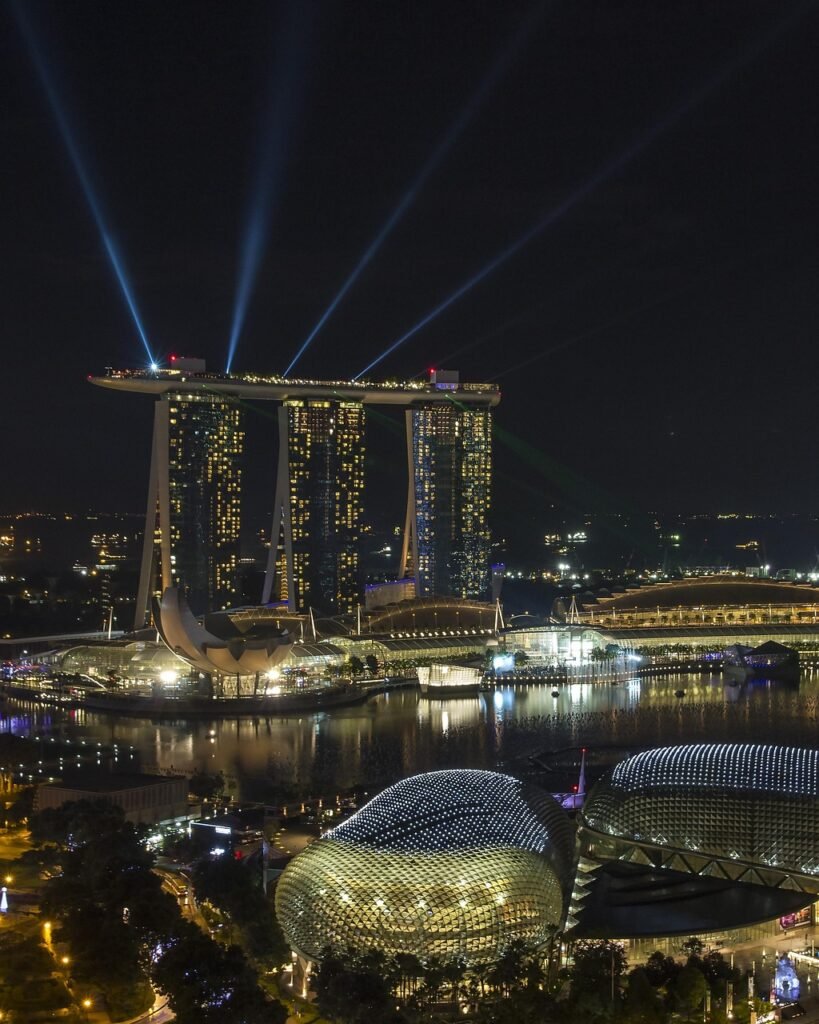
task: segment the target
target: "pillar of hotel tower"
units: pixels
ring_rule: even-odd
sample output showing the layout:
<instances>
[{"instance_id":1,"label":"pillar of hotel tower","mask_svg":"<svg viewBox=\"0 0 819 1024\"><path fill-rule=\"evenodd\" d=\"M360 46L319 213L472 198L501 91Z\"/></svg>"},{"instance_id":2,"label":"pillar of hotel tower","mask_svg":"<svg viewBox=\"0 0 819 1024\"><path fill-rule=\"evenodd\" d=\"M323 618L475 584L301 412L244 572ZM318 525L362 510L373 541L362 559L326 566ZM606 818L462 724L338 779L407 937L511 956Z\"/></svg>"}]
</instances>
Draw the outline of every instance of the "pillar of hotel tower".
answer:
<instances>
[{"instance_id":1,"label":"pillar of hotel tower","mask_svg":"<svg viewBox=\"0 0 819 1024\"><path fill-rule=\"evenodd\" d=\"M408 475L408 499L400 571L401 575L415 574L417 597L450 595L465 598L485 598L489 585L490 537L489 522L492 451L490 407L437 402L417 405L406 412Z\"/></svg>"},{"instance_id":2,"label":"pillar of hotel tower","mask_svg":"<svg viewBox=\"0 0 819 1024\"><path fill-rule=\"evenodd\" d=\"M291 611L302 612L311 607L334 613L350 611L359 599L358 571L363 509L365 412L361 402L286 399L279 410L279 456L272 531L262 601L286 600Z\"/></svg>"},{"instance_id":3,"label":"pillar of hotel tower","mask_svg":"<svg viewBox=\"0 0 819 1024\"><path fill-rule=\"evenodd\" d=\"M241 513L241 463L244 447L242 412L236 404L215 395L170 392L157 400L155 406L146 521L135 617L135 629L146 625L151 597L172 585L181 586L195 615L238 603L238 571Z\"/></svg>"}]
</instances>

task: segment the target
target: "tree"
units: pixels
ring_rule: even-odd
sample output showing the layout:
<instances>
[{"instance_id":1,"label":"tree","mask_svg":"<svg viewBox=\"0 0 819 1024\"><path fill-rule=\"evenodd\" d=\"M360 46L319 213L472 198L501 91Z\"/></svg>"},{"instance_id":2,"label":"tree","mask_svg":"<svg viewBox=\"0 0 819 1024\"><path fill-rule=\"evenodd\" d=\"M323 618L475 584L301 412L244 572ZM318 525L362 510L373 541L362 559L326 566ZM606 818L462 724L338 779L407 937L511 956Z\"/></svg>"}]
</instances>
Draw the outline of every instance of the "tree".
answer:
<instances>
[{"instance_id":1,"label":"tree","mask_svg":"<svg viewBox=\"0 0 819 1024\"><path fill-rule=\"evenodd\" d=\"M199 799L207 801L212 801L225 790L225 779L222 771L211 774L199 771L189 779L189 789L192 794Z\"/></svg>"},{"instance_id":2,"label":"tree","mask_svg":"<svg viewBox=\"0 0 819 1024\"><path fill-rule=\"evenodd\" d=\"M272 909L262 890L261 873L245 864L230 858L204 858L194 866L192 878L197 899L206 900L227 914L240 930L242 943L249 954L271 965L279 964L289 956L289 950Z\"/></svg>"},{"instance_id":3,"label":"tree","mask_svg":"<svg viewBox=\"0 0 819 1024\"><path fill-rule=\"evenodd\" d=\"M400 998L405 1001L414 988L423 971L423 967L418 957L410 953L397 953L394 958L394 970L397 981L397 991Z\"/></svg>"},{"instance_id":4,"label":"tree","mask_svg":"<svg viewBox=\"0 0 819 1024\"><path fill-rule=\"evenodd\" d=\"M656 988L668 986L674 980L681 969L681 965L672 957L664 955L661 951L657 950L650 955L644 967L645 972L652 986Z\"/></svg>"},{"instance_id":5,"label":"tree","mask_svg":"<svg viewBox=\"0 0 819 1024\"><path fill-rule=\"evenodd\" d=\"M701 970L710 986L714 986L729 980L738 980L739 972L731 968L730 964L718 950L709 950L696 965Z\"/></svg>"},{"instance_id":6,"label":"tree","mask_svg":"<svg viewBox=\"0 0 819 1024\"><path fill-rule=\"evenodd\" d=\"M384 958L372 955L361 956L353 951L342 954L327 948L322 954L319 965L312 977L318 1008L323 1016L340 1024L371 1024L387 1020L394 1016L394 997L392 993L389 973L385 969Z\"/></svg>"},{"instance_id":7,"label":"tree","mask_svg":"<svg viewBox=\"0 0 819 1024\"><path fill-rule=\"evenodd\" d=\"M527 956L528 950L525 944L519 940L514 940L504 951L494 966L490 976L490 984L505 995L521 983L527 972Z\"/></svg>"},{"instance_id":8,"label":"tree","mask_svg":"<svg viewBox=\"0 0 819 1024\"><path fill-rule=\"evenodd\" d=\"M450 987L452 1001L457 1002L465 976L467 965L465 959L461 957L454 957L445 962L443 971L446 984Z\"/></svg>"},{"instance_id":9,"label":"tree","mask_svg":"<svg viewBox=\"0 0 819 1024\"><path fill-rule=\"evenodd\" d=\"M692 1013L700 1007L705 998L708 986L703 973L694 964L689 963L679 973L674 983L674 995L680 1010L690 1017Z\"/></svg>"},{"instance_id":10,"label":"tree","mask_svg":"<svg viewBox=\"0 0 819 1024\"><path fill-rule=\"evenodd\" d=\"M378 670L378 662L377 657L371 653L366 655L364 661L369 672L374 676Z\"/></svg>"},{"instance_id":11,"label":"tree","mask_svg":"<svg viewBox=\"0 0 819 1024\"><path fill-rule=\"evenodd\" d=\"M624 1005L624 1012L629 1024L659 1024L661 1015L659 1000L656 992L645 969L638 968L629 973L628 984Z\"/></svg>"},{"instance_id":12,"label":"tree","mask_svg":"<svg viewBox=\"0 0 819 1024\"><path fill-rule=\"evenodd\" d=\"M705 944L702 940L695 936L691 936L682 942L679 948L681 954L687 958L694 957L701 958L706 948Z\"/></svg>"},{"instance_id":13,"label":"tree","mask_svg":"<svg viewBox=\"0 0 819 1024\"><path fill-rule=\"evenodd\" d=\"M355 655L350 655L348 662L350 672L353 677L360 675L364 669L364 664L361 659Z\"/></svg>"},{"instance_id":14,"label":"tree","mask_svg":"<svg viewBox=\"0 0 819 1024\"><path fill-rule=\"evenodd\" d=\"M439 956L431 956L423 965L423 986L419 994L420 999L428 1003L437 1002L445 981L445 970L444 963Z\"/></svg>"},{"instance_id":15,"label":"tree","mask_svg":"<svg viewBox=\"0 0 819 1024\"><path fill-rule=\"evenodd\" d=\"M101 799L70 802L59 808L49 808L35 815L31 821L31 836L36 844L52 842L62 849L77 848L92 840L115 834L125 826L124 810L113 803Z\"/></svg>"},{"instance_id":16,"label":"tree","mask_svg":"<svg viewBox=\"0 0 819 1024\"><path fill-rule=\"evenodd\" d=\"M608 940L593 941L589 940L581 940L573 946L574 963L570 973L573 994L577 991L593 991L606 1000L612 1001L612 994L618 992L620 979L627 969L627 960L623 947L620 943Z\"/></svg>"},{"instance_id":17,"label":"tree","mask_svg":"<svg viewBox=\"0 0 819 1024\"><path fill-rule=\"evenodd\" d=\"M288 1013L281 1003L267 1001L258 986L256 975L237 946L223 948L189 922L180 922L179 931L160 955L155 968L154 977L161 990L166 993L178 1024L284 1024Z\"/></svg>"},{"instance_id":18,"label":"tree","mask_svg":"<svg viewBox=\"0 0 819 1024\"><path fill-rule=\"evenodd\" d=\"M36 791L36 787L27 787L18 793L6 813L6 817L7 823L19 825L30 819L32 815Z\"/></svg>"},{"instance_id":19,"label":"tree","mask_svg":"<svg viewBox=\"0 0 819 1024\"><path fill-rule=\"evenodd\" d=\"M153 998L147 974L151 961L151 952L177 926L180 911L173 897L162 891L161 881L152 871L154 859L145 847L139 832L125 820L122 811L105 802L80 802L60 808L59 813L38 815L32 830L58 843L62 872L48 881L40 904L44 915L57 921L55 937L71 947L74 975L98 985L105 994L110 1010L126 1018L150 1007Z\"/></svg>"}]
</instances>

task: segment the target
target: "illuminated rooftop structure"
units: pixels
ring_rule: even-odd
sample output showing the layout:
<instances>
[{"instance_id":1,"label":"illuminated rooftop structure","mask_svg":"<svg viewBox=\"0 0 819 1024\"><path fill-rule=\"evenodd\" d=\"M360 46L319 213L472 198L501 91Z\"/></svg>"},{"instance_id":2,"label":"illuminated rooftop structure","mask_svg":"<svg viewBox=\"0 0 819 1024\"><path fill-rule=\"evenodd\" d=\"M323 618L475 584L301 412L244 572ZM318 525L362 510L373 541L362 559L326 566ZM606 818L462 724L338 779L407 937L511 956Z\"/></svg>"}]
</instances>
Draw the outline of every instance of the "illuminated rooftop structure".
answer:
<instances>
[{"instance_id":1,"label":"illuminated rooftop structure","mask_svg":"<svg viewBox=\"0 0 819 1024\"><path fill-rule=\"evenodd\" d=\"M363 515L365 406L381 404L407 409L408 497L400 575L406 575L410 564L421 581L420 596L450 594L460 597L481 597L488 586L489 536L488 517L491 468L491 410L501 399L494 384L461 382L456 371L432 371L429 381L398 382L291 380L276 375L211 373L201 359L171 357L171 368L108 370L106 375L88 378L93 384L119 391L154 395L157 400L145 540L134 627L143 627L151 599L176 584L188 590L196 613L225 607L230 590L235 590L241 493L240 476L234 457L242 454L240 403L253 400L279 402L279 455L270 546L261 602L286 601L291 612L305 612L312 607L331 613L351 611L361 598L358 562ZM174 446L174 429L187 409L192 421L218 409L220 424L186 433L191 443ZM155 579L154 549L159 551L160 582ZM184 512L185 527L175 524ZM217 486L222 473L228 486ZM185 457L188 447L197 455Z\"/></svg>"},{"instance_id":2,"label":"illuminated rooftop structure","mask_svg":"<svg viewBox=\"0 0 819 1024\"><path fill-rule=\"evenodd\" d=\"M583 809L578 832L581 853L573 908L582 922L584 894L601 867L614 865L653 872L667 890L673 875L699 875L703 886L741 887L747 896L737 899L732 913L747 913L747 904L761 896L770 905L777 896L806 900L819 890L819 751L784 746L728 743L686 745L655 749L627 758L594 787Z\"/></svg>"},{"instance_id":3,"label":"illuminated rooftop structure","mask_svg":"<svg viewBox=\"0 0 819 1024\"><path fill-rule=\"evenodd\" d=\"M655 749L628 758L595 787L583 811L582 828L596 833L663 849L741 864L743 869L724 876L757 881L759 868L776 869L811 879L819 890L819 752L779 746L746 744L700 744Z\"/></svg>"},{"instance_id":4,"label":"illuminated rooftop structure","mask_svg":"<svg viewBox=\"0 0 819 1024\"><path fill-rule=\"evenodd\" d=\"M634 627L646 630L693 629L704 631L718 626L735 629L776 624L815 624L819 619L819 589L807 582L797 584L786 581L721 574L655 583L649 586L631 587L624 593L598 593L595 602L579 609L580 621L622 631Z\"/></svg>"},{"instance_id":5,"label":"illuminated rooftop structure","mask_svg":"<svg viewBox=\"0 0 819 1024\"><path fill-rule=\"evenodd\" d=\"M276 910L291 947L306 961L317 961L326 947L377 949L388 955L411 952L422 959L463 957L468 964L494 962L515 938L542 946L563 926L572 859L572 831L565 814L550 795L506 775L476 770L450 770L417 775L389 788L290 862L276 888Z\"/></svg>"},{"instance_id":6,"label":"illuminated rooftop structure","mask_svg":"<svg viewBox=\"0 0 819 1024\"><path fill-rule=\"evenodd\" d=\"M199 370L177 369L173 367L169 369L108 369L105 376L90 376L89 381L95 385L120 391L158 395L175 392L218 394L239 399L281 401L292 399L348 401L406 407L420 400L449 404L455 396L459 403L496 406L500 400L500 391L494 384L462 382L453 387L441 387L428 381L327 381L307 379L288 379L280 376L255 373L218 374ZM174 363L184 361L173 358Z\"/></svg>"},{"instance_id":7,"label":"illuminated rooftop structure","mask_svg":"<svg viewBox=\"0 0 819 1024\"><path fill-rule=\"evenodd\" d=\"M740 744L699 744L686 746L659 748L640 753L621 762L612 772L611 785L624 793L641 792L646 789L673 788L676 792L693 790L722 790L741 791L758 796L764 793L819 798L819 751L770 745Z\"/></svg>"}]
</instances>

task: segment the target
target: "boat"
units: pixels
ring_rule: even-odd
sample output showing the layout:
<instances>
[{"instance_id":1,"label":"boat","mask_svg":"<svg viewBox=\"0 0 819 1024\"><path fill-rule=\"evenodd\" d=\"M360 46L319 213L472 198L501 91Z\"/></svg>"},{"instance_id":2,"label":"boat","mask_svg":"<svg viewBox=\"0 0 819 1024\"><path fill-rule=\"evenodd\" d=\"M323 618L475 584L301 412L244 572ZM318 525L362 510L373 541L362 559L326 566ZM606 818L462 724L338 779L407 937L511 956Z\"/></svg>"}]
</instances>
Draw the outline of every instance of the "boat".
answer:
<instances>
[{"instance_id":1,"label":"boat","mask_svg":"<svg viewBox=\"0 0 819 1024\"><path fill-rule=\"evenodd\" d=\"M800 668L798 651L771 640L753 648L739 644L727 648L723 657L723 672L727 679L732 680L745 681L751 679L790 680L798 679Z\"/></svg>"}]
</instances>

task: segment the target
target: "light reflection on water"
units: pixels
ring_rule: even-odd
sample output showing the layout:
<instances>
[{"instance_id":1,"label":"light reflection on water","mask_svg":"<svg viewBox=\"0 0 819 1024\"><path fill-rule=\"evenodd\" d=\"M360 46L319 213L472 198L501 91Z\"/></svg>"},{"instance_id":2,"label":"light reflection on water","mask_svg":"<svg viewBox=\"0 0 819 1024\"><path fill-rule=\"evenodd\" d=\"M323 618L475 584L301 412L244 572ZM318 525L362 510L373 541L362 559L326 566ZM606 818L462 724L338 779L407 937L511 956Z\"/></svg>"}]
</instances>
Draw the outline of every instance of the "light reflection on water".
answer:
<instances>
[{"instance_id":1,"label":"light reflection on water","mask_svg":"<svg viewBox=\"0 0 819 1024\"><path fill-rule=\"evenodd\" d=\"M67 737L135 746L146 769L223 771L234 780L238 794L253 798L325 794L358 786L382 786L414 772L444 767L510 767L530 755L577 745L631 749L668 743L700 741L755 741L819 746L819 675L807 671L799 686L760 682L731 687L718 677L687 675L657 679L632 679L614 686L601 683L576 683L560 688L560 697L551 697L552 685L505 687L467 699L429 700L410 690L382 695L361 706L309 715L265 719L160 721L42 708L11 700L1 704L0 730L25 735L62 732ZM684 689L682 700L674 694Z\"/></svg>"}]
</instances>

